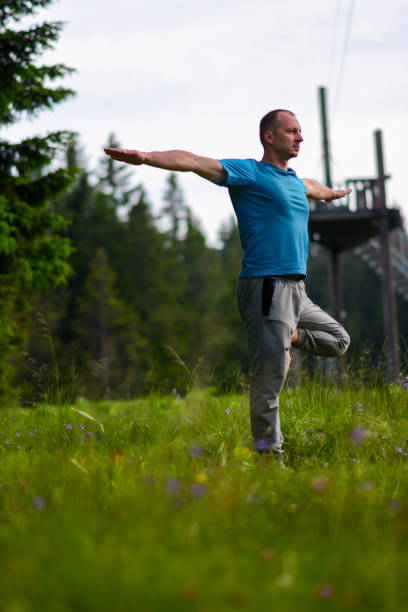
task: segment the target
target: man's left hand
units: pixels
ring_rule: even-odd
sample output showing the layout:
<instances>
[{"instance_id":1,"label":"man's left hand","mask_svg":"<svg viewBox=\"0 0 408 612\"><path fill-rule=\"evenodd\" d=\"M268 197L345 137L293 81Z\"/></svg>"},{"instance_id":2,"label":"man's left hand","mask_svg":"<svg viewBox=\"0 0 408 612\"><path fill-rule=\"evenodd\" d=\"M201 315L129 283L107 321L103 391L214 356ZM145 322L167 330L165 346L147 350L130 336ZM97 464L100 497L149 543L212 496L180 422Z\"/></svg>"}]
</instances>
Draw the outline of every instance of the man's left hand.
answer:
<instances>
[{"instance_id":1,"label":"man's left hand","mask_svg":"<svg viewBox=\"0 0 408 612\"><path fill-rule=\"evenodd\" d=\"M329 197L325 197L324 200L329 203L330 202L334 200L342 198L351 193L352 189L342 189L334 190L336 189L331 189L331 193Z\"/></svg>"}]
</instances>

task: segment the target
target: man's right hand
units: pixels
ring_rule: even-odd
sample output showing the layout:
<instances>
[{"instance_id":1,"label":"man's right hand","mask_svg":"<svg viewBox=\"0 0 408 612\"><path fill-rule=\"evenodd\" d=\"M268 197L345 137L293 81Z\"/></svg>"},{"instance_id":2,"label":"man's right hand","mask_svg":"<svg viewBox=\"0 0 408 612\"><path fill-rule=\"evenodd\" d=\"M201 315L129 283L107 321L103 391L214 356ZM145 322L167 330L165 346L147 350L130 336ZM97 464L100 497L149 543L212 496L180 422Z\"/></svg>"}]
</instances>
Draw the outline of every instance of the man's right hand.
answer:
<instances>
[{"instance_id":1,"label":"man's right hand","mask_svg":"<svg viewBox=\"0 0 408 612\"><path fill-rule=\"evenodd\" d=\"M223 184L227 178L227 173L219 160L214 159L197 155L190 152L179 150L144 152L133 150L106 148L105 151L112 159L130 164L137 165L145 164L151 166L171 171L192 172L216 184Z\"/></svg>"},{"instance_id":2,"label":"man's right hand","mask_svg":"<svg viewBox=\"0 0 408 612\"><path fill-rule=\"evenodd\" d=\"M146 162L146 154L136 150L130 150L111 148L105 148L104 150L106 154L110 156L112 159L134 165L140 165Z\"/></svg>"}]
</instances>

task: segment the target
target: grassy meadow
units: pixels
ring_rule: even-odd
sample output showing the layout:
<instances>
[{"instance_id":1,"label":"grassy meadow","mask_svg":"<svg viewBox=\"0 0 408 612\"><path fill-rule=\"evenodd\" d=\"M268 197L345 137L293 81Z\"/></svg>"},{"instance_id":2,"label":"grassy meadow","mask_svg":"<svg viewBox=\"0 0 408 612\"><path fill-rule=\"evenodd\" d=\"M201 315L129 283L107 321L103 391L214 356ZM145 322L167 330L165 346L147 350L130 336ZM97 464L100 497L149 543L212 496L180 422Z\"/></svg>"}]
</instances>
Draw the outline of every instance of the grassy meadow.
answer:
<instances>
[{"instance_id":1,"label":"grassy meadow","mask_svg":"<svg viewBox=\"0 0 408 612\"><path fill-rule=\"evenodd\" d=\"M293 611L338 610L396 611L406 609L408 595L408 381L402 376L397 383L370 388L359 385L328 386L314 381L281 394L281 425L285 438L285 470L273 459L254 454L249 433L248 395L215 396L210 390L196 390L181 399L175 390L171 395L126 401L78 402L73 406L2 409L0 417L0 609L5 612L121 611L216 611L276 609Z\"/></svg>"}]
</instances>

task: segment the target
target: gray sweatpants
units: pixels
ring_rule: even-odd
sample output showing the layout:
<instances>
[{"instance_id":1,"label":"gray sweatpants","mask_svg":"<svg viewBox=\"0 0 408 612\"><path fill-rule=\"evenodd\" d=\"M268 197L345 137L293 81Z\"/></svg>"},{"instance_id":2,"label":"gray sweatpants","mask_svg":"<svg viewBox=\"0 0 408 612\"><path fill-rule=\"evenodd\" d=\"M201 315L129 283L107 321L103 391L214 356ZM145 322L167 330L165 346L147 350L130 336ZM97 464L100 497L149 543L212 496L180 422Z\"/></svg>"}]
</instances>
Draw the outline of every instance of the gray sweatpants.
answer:
<instances>
[{"instance_id":1,"label":"gray sweatpants","mask_svg":"<svg viewBox=\"0 0 408 612\"><path fill-rule=\"evenodd\" d=\"M250 414L252 431L256 448L260 451L272 451L282 454L283 437L280 429L279 408L279 395L285 382L287 366L287 351L291 346L291 336L297 327L299 331L299 338L296 347L303 351L324 357L337 357L347 350L350 340L349 336L342 326L307 297L303 280L293 280L286 278L269 276L249 279L239 279L237 297L238 307L247 329L250 364Z\"/></svg>"}]
</instances>

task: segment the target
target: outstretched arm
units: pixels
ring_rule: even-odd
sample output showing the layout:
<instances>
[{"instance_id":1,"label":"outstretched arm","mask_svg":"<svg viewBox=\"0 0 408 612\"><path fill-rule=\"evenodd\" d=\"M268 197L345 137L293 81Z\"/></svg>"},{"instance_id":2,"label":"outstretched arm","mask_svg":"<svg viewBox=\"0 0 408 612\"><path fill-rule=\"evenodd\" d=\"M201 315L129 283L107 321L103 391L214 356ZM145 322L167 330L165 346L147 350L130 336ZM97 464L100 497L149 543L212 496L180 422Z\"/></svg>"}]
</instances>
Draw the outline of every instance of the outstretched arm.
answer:
<instances>
[{"instance_id":1,"label":"outstretched arm","mask_svg":"<svg viewBox=\"0 0 408 612\"><path fill-rule=\"evenodd\" d=\"M315 181L311 179L301 179L306 188L306 194L309 199L318 200L325 200L326 202L330 202L333 200L341 198L348 194L353 190L347 189L336 190L322 185Z\"/></svg>"},{"instance_id":2,"label":"outstretched arm","mask_svg":"<svg viewBox=\"0 0 408 612\"><path fill-rule=\"evenodd\" d=\"M163 169L174 171L186 172L190 171L216 184L221 184L225 182L227 174L219 160L196 155L189 152L180 150L145 152L134 150L130 150L107 148L104 150L112 159L134 165L147 165Z\"/></svg>"}]
</instances>

